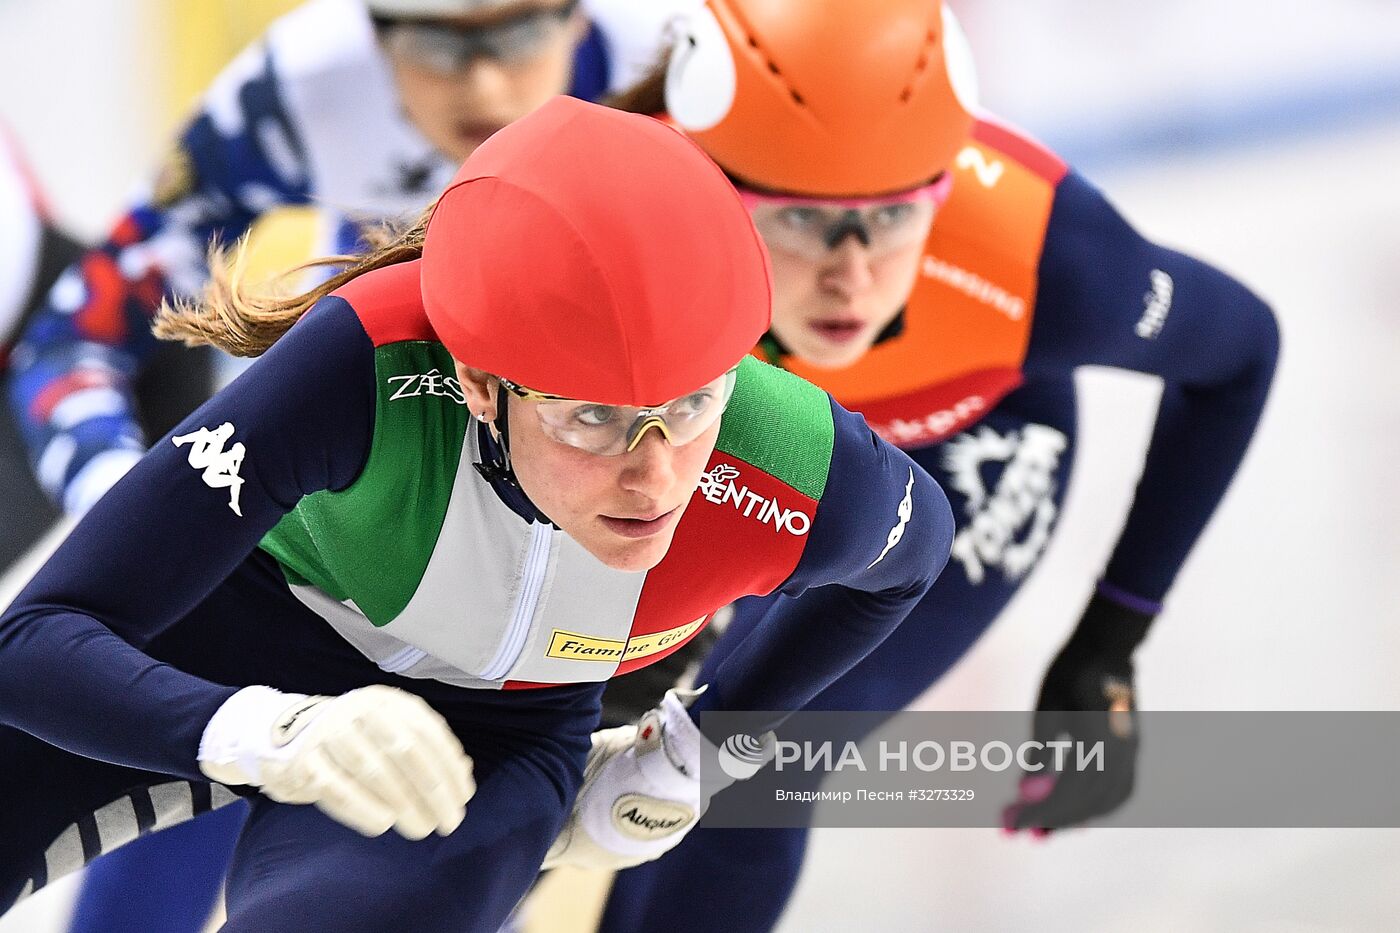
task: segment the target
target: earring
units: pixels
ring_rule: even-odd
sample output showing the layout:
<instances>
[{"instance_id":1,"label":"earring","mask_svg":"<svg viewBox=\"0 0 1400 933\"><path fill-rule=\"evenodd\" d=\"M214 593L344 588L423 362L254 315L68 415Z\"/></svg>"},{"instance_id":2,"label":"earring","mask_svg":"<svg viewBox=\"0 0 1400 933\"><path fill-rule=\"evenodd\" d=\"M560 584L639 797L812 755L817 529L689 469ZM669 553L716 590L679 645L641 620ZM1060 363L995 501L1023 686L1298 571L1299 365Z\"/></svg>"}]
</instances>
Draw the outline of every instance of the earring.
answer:
<instances>
[{"instance_id":1,"label":"earring","mask_svg":"<svg viewBox=\"0 0 1400 933\"><path fill-rule=\"evenodd\" d=\"M490 421L490 419L485 411L475 413L475 418L479 421L484 423Z\"/></svg>"}]
</instances>

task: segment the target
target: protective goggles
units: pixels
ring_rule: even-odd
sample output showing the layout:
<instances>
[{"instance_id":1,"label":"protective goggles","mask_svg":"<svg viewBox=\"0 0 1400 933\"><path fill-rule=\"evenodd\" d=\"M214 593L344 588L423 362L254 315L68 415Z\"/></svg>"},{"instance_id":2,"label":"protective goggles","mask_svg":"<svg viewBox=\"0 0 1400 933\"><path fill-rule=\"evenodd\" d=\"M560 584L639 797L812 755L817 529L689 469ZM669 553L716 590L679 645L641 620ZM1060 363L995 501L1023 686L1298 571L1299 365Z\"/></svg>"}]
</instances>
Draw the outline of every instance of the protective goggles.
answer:
<instances>
[{"instance_id":1,"label":"protective goggles","mask_svg":"<svg viewBox=\"0 0 1400 933\"><path fill-rule=\"evenodd\" d=\"M602 404L560 397L527 389L504 378L500 379L501 386L515 396L533 404L544 432L551 439L596 455L615 456L635 449L647 431L655 427L674 446L682 446L696 439L719 420L731 397L737 380L737 366L698 390L659 406L641 407Z\"/></svg>"},{"instance_id":2,"label":"protective goggles","mask_svg":"<svg viewBox=\"0 0 1400 933\"><path fill-rule=\"evenodd\" d=\"M571 0L562 7L532 9L499 21L478 26L456 26L440 20L414 20L375 16L374 21L381 43L392 57L441 75L451 75L463 72L476 58L483 57L508 65L527 61L541 54L558 35L564 24L577 8L578 0Z\"/></svg>"},{"instance_id":3,"label":"protective goggles","mask_svg":"<svg viewBox=\"0 0 1400 933\"><path fill-rule=\"evenodd\" d=\"M952 176L944 171L929 185L896 196L864 199L823 199L765 193L743 188L738 189L741 199L750 212L756 228L770 249L788 252L812 260L822 260L848 238L854 236L872 257L890 253L920 241L927 236L936 213L951 193Z\"/></svg>"}]
</instances>

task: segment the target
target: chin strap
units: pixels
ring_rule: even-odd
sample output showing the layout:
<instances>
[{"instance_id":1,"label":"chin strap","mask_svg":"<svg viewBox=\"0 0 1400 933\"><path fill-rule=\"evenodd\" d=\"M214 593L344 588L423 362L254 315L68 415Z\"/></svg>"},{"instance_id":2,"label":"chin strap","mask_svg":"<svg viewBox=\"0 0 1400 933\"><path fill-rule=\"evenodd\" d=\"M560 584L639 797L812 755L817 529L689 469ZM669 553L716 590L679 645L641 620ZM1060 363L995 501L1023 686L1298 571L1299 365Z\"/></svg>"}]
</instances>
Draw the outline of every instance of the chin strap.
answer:
<instances>
[{"instance_id":1,"label":"chin strap","mask_svg":"<svg viewBox=\"0 0 1400 933\"><path fill-rule=\"evenodd\" d=\"M520 491L518 479L514 473L509 450L508 400L503 392L498 391L498 401L497 414L494 422L497 432L497 437L492 436L487 422L481 422L480 430L482 461L473 465L479 474L492 484L503 483Z\"/></svg>"},{"instance_id":2,"label":"chin strap","mask_svg":"<svg viewBox=\"0 0 1400 933\"><path fill-rule=\"evenodd\" d=\"M491 423L477 421L478 441L481 452L481 461L473 464L474 468L492 487L503 502L525 520L558 526L534 504L523 490L514 472L509 452L508 405L502 397L503 404L499 407L495 425L500 439L493 437L490 427Z\"/></svg>"}]
</instances>

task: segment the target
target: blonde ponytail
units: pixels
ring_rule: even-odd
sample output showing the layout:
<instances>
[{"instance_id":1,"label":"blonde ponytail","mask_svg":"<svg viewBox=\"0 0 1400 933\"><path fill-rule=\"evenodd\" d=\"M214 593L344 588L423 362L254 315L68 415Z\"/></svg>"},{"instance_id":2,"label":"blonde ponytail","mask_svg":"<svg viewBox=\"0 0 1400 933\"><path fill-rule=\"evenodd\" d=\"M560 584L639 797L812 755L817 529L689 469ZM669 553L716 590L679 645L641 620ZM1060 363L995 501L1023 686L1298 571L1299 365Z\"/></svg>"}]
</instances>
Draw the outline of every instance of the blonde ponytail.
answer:
<instances>
[{"instance_id":1,"label":"blonde ponytail","mask_svg":"<svg viewBox=\"0 0 1400 933\"><path fill-rule=\"evenodd\" d=\"M199 299L165 300L153 321L153 332L161 339L181 341L188 346L211 345L234 356L255 357L265 352L312 306L344 284L368 272L391 265L420 258L428 220L432 208L427 209L412 226L398 233L387 227L366 233L370 251L358 256L335 256L314 260L290 270L268 284L251 289L243 280L246 264L247 241L244 237L231 250L216 245L210 249L208 281ZM342 267L322 283L299 295L288 297L278 292L277 285L307 270Z\"/></svg>"}]
</instances>

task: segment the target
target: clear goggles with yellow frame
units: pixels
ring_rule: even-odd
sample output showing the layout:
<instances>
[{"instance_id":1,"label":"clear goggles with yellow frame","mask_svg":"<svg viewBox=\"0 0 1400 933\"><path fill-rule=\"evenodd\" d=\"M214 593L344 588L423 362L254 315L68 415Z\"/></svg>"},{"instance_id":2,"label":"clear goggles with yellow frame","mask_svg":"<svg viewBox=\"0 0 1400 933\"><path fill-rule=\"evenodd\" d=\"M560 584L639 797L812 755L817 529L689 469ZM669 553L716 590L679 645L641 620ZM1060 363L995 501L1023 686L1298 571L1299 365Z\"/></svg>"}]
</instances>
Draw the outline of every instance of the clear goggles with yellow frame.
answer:
<instances>
[{"instance_id":1,"label":"clear goggles with yellow frame","mask_svg":"<svg viewBox=\"0 0 1400 933\"><path fill-rule=\"evenodd\" d=\"M719 420L732 396L737 380L737 366L698 389L661 405L642 407L606 404L566 398L531 390L504 378L499 380L503 389L534 407L544 434L556 441L596 455L615 456L634 450L648 430L655 428L674 446L682 446L696 439Z\"/></svg>"}]
</instances>

